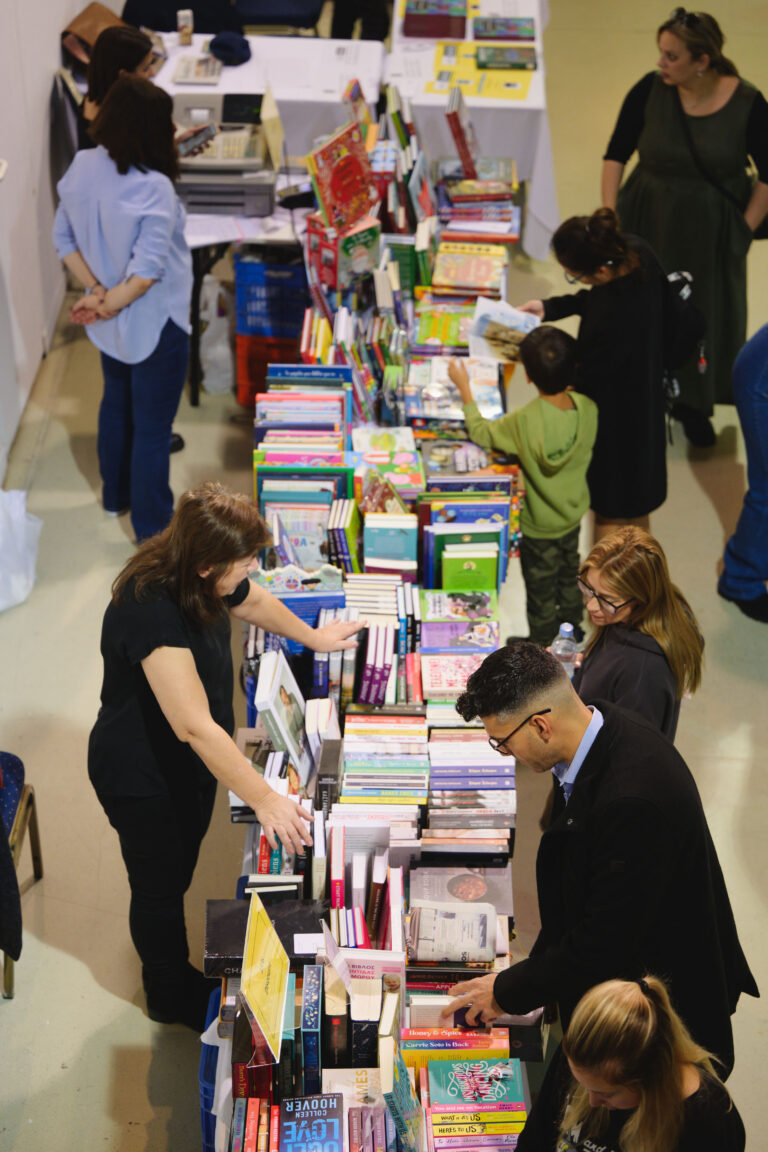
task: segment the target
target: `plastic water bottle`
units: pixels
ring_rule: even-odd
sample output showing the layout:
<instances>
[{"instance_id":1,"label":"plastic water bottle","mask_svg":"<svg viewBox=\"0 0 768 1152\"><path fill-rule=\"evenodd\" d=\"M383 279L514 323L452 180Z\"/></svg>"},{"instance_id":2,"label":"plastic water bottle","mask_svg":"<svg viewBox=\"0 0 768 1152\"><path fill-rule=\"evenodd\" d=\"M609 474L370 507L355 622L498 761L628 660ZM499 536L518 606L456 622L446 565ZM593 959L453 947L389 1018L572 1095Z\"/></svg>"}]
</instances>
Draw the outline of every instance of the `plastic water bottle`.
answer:
<instances>
[{"instance_id":1,"label":"plastic water bottle","mask_svg":"<svg viewBox=\"0 0 768 1152\"><path fill-rule=\"evenodd\" d=\"M563 622L560 626L559 633L551 645L551 651L561 663L569 678L572 679L575 671L575 658L578 648L574 636L573 624Z\"/></svg>"}]
</instances>

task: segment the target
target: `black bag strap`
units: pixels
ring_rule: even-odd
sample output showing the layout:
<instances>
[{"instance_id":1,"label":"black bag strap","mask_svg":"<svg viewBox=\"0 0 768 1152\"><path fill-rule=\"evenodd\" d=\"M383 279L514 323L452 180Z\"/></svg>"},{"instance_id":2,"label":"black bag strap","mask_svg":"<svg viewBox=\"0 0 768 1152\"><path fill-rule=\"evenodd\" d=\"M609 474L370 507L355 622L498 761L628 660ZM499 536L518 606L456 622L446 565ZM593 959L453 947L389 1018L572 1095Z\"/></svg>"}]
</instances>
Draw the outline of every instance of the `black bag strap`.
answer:
<instances>
[{"instance_id":1,"label":"black bag strap","mask_svg":"<svg viewBox=\"0 0 768 1152\"><path fill-rule=\"evenodd\" d=\"M679 92L676 88L675 97L681 125L692 159L703 178L731 202L735 205L742 215L744 210L737 197L716 180L704 165L695 148L687 116L683 107Z\"/></svg>"}]
</instances>

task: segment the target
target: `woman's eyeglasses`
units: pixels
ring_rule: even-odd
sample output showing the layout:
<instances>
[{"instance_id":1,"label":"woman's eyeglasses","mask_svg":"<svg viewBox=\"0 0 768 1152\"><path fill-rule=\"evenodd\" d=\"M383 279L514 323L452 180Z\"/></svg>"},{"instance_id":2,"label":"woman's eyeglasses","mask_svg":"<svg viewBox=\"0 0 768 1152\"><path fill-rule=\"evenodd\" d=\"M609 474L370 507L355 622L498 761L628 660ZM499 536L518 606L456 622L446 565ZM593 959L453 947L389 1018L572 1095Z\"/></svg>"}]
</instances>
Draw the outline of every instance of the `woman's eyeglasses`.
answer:
<instances>
[{"instance_id":1,"label":"woman's eyeglasses","mask_svg":"<svg viewBox=\"0 0 768 1152\"><path fill-rule=\"evenodd\" d=\"M564 277L566 281L569 285L574 285L579 284L584 282L584 275L574 275L564 270Z\"/></svg>"},{"instance_id":2,"label":"woman's eyeglasses","mask_svg":"<svg viewBox=\"0 0 768 1152\"><path fill-rule=\"evenodd\" d=\"M608 615L613 615L632 601L632 598L618 604L615 603L603 595L596 592L582 577L577 577L577 585L586 603L594 598L602 610Z\"/></svg>"}]
</instances>

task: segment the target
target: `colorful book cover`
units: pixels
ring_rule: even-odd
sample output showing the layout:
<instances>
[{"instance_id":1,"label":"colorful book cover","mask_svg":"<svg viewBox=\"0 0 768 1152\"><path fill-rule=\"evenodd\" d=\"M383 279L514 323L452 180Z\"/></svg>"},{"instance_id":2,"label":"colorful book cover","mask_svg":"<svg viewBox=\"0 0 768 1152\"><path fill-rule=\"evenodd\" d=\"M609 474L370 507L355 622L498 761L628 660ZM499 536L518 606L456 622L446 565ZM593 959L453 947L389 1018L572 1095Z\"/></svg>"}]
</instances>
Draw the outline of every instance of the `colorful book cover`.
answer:
<instances>
[{"instance_id":1,"label":"colorful book cover","mask_svg":"<svg viewBox=\"0 0 768 1152\"><path fill-rule=\"evenodd\" d=\"M286 751L298 772L301 785L305 786L313 766L312 758L304 726L305 701L282 650L275 652L265 652L261 660L254 703L276 750Z\"/></svg>"},{"instance_id":2,"label":"colorful book cover","mask_svg":"<svg viewBox=\"0 0 768 1152\"><path fill-rule=\"evenodd\" d=\"M406 0L402 27L403 35L410 37L463 40L465 36L467 9L466 0Z\"/></svg>"},{"instance_id":3,"label":"colorful book cover","mask_svg":"<svg viewBox=\"0 0 768 1152\"><path fill-rule=\"evenodd\" d=\"M421 589L420 598L422 622L465 621L494 621L498 619L498 598L495 591L466 591L450 589L436 590Z\"/></svg>"},{"instance_id":4,"label":"colorful book cover","mask_svg":"<svg viewBox=\"0 0 768 1152\"><path fill-rule=\"evenodd\" d=\"M305 965L303 971L301 1027L304 1080L304 1090L306 1095L313 1095L321 1091L321 1058L320 1047L322 1008L323 970L322 965Z\"/></svg>"},{"instance_id":5,"label":"colorful book cover","mask_svg":"<svg viewBox=\"0 0 768 1152\"><path fill-rule=\"evenodd\" d=\"M492 651L499 647L499 630L497 621L479 621L468 623L455 621L439 623L433 622L422 623L421 634L421 654L459 651Z\"/></svg>"},{"instance_id":6,"label":"colorful book cover","mask_svg":"<svg viewBox=\"0 0 768 1152\"><path fill-rule=\"evenodd\" d=\"M379 1037L379 1062L382 1092L390 1114L395 1124L402 1148L406 1152L422 1152L423 1142L423 1110L414 1090L409 1074L394 1035Z\"/></svg>"},{"instance_id":7,"label":"colorful book cover","mask_svg":"<svg viewBox=\"0 0 768 1152\"><path fill-rule=\"evenodd\" d=\"M467 291L478 294L500 296L508 261L507 249L503 245L444 242L439 245L432 277L432 284L435 289L449 289L453 291Z\"/></svg>"},{"instance_id":8,"label":"colorful book cover","mask_svg":"<svg viewBox=\"0 0 768 1152\"><path fill-rule=\"evenodd\" d=\"M422 692L426 700L454 700L464 689L468 678L480 665L485 658L482 654L469 654L441 655L424 655L421 659Z\"/></svg>"},{"instance_id":9,"label":"colorful book cover","mask_svg":"<svg viewBox=\"0 0 768 1152\"><path fill-rule=\"evenodd\" d=\"M463 587L469 590L497 588L500 581L498 548L493 554L484 552L453 554L446 550L441 556L441 585L462 588Z\"/></svg>"},{"instance_id":10,"label":"colorful book cover","mask_svg":"<svg viewBox=\"0 0 768 1152\"><path fill-rule=\"evenodd\" d=\"M358 79L351 79L342 96L342 103L348 106L359 124L366 127L372 123L371 114L360 83Z\"/></svg>"},{"instance_id":11,"label":"colorful book cover","mask_svg":"<svg viewBox=\"0 0 768 1152\"><path fill-rule=\"evenodd\" d=\"M474 17L473 22L473 37L475 41L494 40L531 41L535 39L535 27L533 18L495 17Z\"/></svg>"},{"instance_id":12,"label":"colorful book cover","mask_svg":"<svg viewBox=\"0 0 768 1152\"><path fill-rule=\"evenodd\" d=\"M377 198L370 165L360 124L356 121L344 126L308 155L307 163L315 185L319 204L326 224L343 232L369 213Z\"/></svg>"},{"instance_id":13,"label":"colorful book cover","mask_svg":"<svg viewBox=\"0 0 768 1152\"><path fill-rule=\"evenodd\" d=\"M344 1116L342 1094L334 1092L327 1094L314 1094L282 1101L280 1106L279 1139L280 1152L323 1152L344 1152Z\"/></svg>"},{"instance_id":14,"label":"colorful book cover","mask_svg":"<svg viewBox=\"0 0 768 1152\"><path fill-rule=\"evenodd\" d=\"M511 862L505 868L419 867L410 871L410 895L412 899L440 902L451 901L471 904L478 901L492 903L499 915L513 916L512 881Z\"/></svg>"},{"instance_id":15,"label":"colorful book cover","mask_svg":"<svg viewBox=\"0 0 768 1152\"><path fill-rule=\"evenodd\" d=\"M430 1100L433 1107L451 1105L462 1102L490 1104L505 1102L521 1103L525 1100L520 1062L516 1059L500 1060L442 1061L429 1064L429 1082Z\"/></svg>"},{"instance_id":16,"label":"colorful book cover","mask_svg":"<svg viewBox=\"0 0 768 1152\"><path fill-rule=\"evenodd\" d=\"M476 60L478 69L525 70L536 70L536 50L529 46L514 47L505 45L485 45L479 44L477 48Z\"/></svg>"},{"instance_id":17,"label":"colorful book cover","mask_svg":"<svg viewBox=\"0 0 768 1152\"><path fill-rule=\"evenodd\" d=\"M461 89L457 84L450 90L446 117L450 130L453 135L464 176L469 179L476 179L478 175L477 162L479 151L475 130L468 112Z\"/></svg>"}]
</instances>

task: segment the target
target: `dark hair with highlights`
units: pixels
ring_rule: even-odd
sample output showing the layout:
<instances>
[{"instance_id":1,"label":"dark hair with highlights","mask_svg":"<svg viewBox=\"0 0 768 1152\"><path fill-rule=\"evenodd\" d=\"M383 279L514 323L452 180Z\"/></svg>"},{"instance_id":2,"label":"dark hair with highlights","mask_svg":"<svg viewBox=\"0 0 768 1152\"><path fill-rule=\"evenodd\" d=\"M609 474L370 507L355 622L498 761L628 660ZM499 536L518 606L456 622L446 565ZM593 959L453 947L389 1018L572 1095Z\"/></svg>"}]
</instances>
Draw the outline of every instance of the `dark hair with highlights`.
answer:
<instances>
[{"instance_id":1,"label":"dark hair with highlights","mask_svg":"<svg viewBox=\"0 0 768 1152\"><path fill-rule=\"evenodd\" d=\"M225 611L223 600L216 592L215 585L233 563L253 556L271 540L268 527L248 497L231 492L221 484L208 482L182 495L172 521L164 531L144 542L116 579L112 588L113 602L119 602L130 582L139 602L150 599L153 590L163 589L178 606L184 616L192 623L199 626L212 625ZM207 570L207 576L201 577L199 573Z\"/></svg>"},{"instance_id":2,"label":"dark hair with highlights","mask_svg":"<svg viewBox=\"0 0 768 1152\"><path fill-rule=\"evenodd\" d=\"M466 722L476 717L501 716L515 713L526 708L529 703L554 685L568 679L559 659L538 645L525 640L507 645L489 654L483 662L468 678L465 690L456 700L456 710Z\"/></svg>"},{"instance_id":3,"label":"dark hair with highlights","mask_svg":"<svg viewBox=\"0 0 768 1152\"><path fill-rule=\"evenodd\" d=\"M519 347L519 355L528 376L541 392L547 395L555 395L561 393L574 384L576 369L576 354L577 342L571 335L551 325L543 324L535 328L524 338Z\"/></svg>"},{"instance_id":4,"label":"dark hair with highlights","mask_svg":"<svg viewBox=\"0 0 768 1152\"><path fill-rule=\"evenodd\" d=\"M145 34L135 27L118 25L104 29L98 37L94 45L88 69L88 99L96 105L100 105L113 85L123 73L132 74L153 49L152 40Z\"/></svg>"},{"instance_id":5,"label":"dark hair with highlights","mask_svg":"<svg viewBox=\"0 0 768 1152\"><path fill-rule=\"evenodd\" d=\"M638 1092L639 1102L621 1129L620 1145L623 1152L675 1152L684 1120L683 1071L686 1065L695 1065L703 1081L716 1081L711 1054L695 1042L672 1006L667 989L658 976L646 975L642 981L610 980L591 988L578 1003L562 1042L563 1051L576 1068L599 1075L609 1083ZM560 1128L561 1135L579 1126L581 1141L588 1137L598 1145L603 1145L609 1126L609 1109L590 1105L588 1090L576 1082L568 1098Z\"/></svg>"},{"instance_id":6,"label":"dark hair with highlights","mask_svg":"<svg viewBox=\"0 0 768 1152\"><path fill-rule=\"evenodd\" d=\"M174 182L179 174L172 115L173 105L172 99L166 91L145 79L125 74L113 84L106 96L90 128L91 138L106 149L121 175L125 175L132 166L143 171L158 171Z\"/></svg>"},{"instance_id":7,"label":"dark hair with highlights","mask_svg":"<svg viewBox=\"0 0 768 1152\"><path fill-rule=\"evenodd\" d=\"M665 30L681 40L695 62L705 55L709 57L710 67L720 75L739 76L737 68L731 60L722 54L725 38L716 19L707 13L689 11L678 6L657 31L657 40Z\"/></svg>"},{"instance_id":8,"label":"dark hair with highlights","mask_svg":"<svg viewBox=\"0 0 768 1152\"><path fill-rule=\"evenodd\" d=\"M582 276L592 276L604 265L620 273L630 271L639 266L639 257L619 228L619 223L615 212L609 208L600 208L590 216L574 216L563 222L553 234L552 248L558 261L565 269Z\"/></svg>"}]
</instances>

